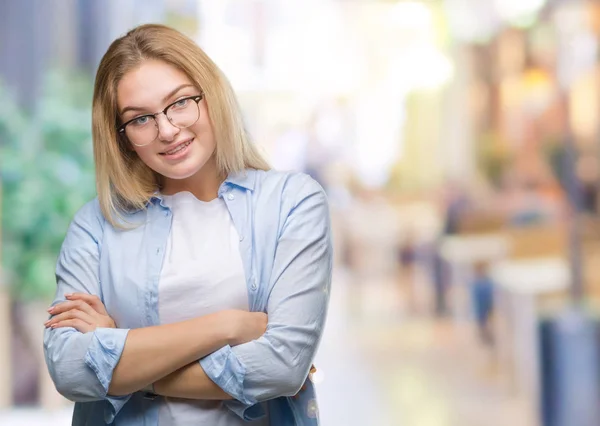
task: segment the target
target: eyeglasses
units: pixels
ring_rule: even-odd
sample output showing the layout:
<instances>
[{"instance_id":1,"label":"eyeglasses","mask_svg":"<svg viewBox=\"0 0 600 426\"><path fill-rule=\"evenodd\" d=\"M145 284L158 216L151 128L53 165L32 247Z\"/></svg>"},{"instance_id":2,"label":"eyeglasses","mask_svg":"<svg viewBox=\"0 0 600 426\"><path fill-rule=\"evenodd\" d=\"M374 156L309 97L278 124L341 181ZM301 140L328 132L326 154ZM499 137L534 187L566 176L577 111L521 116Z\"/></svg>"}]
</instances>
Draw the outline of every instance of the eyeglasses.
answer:
<instances>
[{"instance_id":1,"label":"eyeglasses","mask_svg":"<svg viewBox=\"0 0 600 426\"><path fill-rule=\"evenodd\" d=\"M126 136L132 144L141 147L151 144L158 137L158 124L156 120L158 115L164 114L172 125L181 129L189 127L196 123L200 116L199 103L203 98L205 94L201 93L200 95L185 97L178 100L170 104L160 112L139 116L128 121L117 128L118 132Z\"/></svg>"}]
</instances>

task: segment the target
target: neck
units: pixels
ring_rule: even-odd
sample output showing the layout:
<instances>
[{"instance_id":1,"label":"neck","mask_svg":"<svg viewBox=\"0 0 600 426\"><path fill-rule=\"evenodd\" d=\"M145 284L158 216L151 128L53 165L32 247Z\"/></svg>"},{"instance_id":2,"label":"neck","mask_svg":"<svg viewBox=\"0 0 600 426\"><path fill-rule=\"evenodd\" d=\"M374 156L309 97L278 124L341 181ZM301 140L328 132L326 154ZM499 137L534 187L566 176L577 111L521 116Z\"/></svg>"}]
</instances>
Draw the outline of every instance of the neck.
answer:
<instances>
[{"instance_id":1,"label":"neck","mask_svg":"<svg viewBox=\"0 0 600 426\"><path fill-rule=\"evenodd\" d=\"M165 179L162 193L166 195L171 195L183 191L187 191L193 194L198 200L205 201L210 201L218 197L218 190L225 177L220 176L217 170L215 157L213 156L196 174L185 179Z\"/></svg>"}]
</instances>

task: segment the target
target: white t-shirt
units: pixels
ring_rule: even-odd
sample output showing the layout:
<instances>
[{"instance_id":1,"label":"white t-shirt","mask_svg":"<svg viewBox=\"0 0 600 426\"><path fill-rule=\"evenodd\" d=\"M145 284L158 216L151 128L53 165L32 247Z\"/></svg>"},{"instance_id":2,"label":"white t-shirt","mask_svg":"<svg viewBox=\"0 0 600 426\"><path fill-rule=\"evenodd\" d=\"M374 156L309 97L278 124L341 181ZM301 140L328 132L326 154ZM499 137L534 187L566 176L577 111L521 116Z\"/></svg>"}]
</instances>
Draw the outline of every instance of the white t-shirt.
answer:
<instances>
[{"instance_id":1,"label":"white t-shirt","mask_svg":"<svg viewBox=\"0 0 600 426\"><path fill-rule=\"evenodd\" d=\"M173 215L172 229L168 241L159 284L159 316L161 324L166 324L182 321L227 309L248 310L248 298L245 275L239 249L239 237L224 202L220 197L208 202L199 201L191 192L180 192L171 196L164 196L164 204L171 208ZM175 398L161 398L159 404L159 426L197 426L201 425L222 426L268 426L268 416L252 423L245 422L226 408L220 401L194 400Z\"/></svg>"}]
</instances>

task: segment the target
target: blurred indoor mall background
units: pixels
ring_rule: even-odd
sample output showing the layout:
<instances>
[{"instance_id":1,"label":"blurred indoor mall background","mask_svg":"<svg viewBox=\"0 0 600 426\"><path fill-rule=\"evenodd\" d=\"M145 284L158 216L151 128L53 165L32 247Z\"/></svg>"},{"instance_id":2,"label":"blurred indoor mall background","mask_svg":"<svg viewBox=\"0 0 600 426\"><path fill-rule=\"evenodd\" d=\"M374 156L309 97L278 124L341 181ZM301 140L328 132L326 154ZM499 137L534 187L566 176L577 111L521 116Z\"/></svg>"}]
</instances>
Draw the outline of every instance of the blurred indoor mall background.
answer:
<instances>
[{"instance_id":1,"label":"blurred indoor mall background","mask_svg":"<svg viewBox=\"0 0 600 426\"><path fill-rule=\"evenodd\" d=\"M95 196L90 123L93 79L98 62L111 41L139 23L166 22L195 39L224 71L237 91L251 135L275 168L308 172L323 185L329 196L333 221L336 265L327 328L316 359L320 414L323 426L600 426L600 337L597 305L600 300L600 0L0 0L0 215L2 273L0 277L0 426L54 426L70 424L72 405L55 391L44 364L41 338L48 305L55 291L54 265L69 222L79 207Z\"/></svg>"}]
</instances>

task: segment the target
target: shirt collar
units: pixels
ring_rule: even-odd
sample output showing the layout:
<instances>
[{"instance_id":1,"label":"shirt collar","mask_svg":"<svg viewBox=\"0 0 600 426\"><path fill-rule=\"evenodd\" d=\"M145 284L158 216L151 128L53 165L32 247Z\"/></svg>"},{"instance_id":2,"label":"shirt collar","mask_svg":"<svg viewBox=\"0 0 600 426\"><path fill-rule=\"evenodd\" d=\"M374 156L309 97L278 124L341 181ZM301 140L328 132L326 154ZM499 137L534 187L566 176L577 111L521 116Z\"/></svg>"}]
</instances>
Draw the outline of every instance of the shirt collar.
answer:
<instances>
[{"instance_id":1,"label":"shirt collar","mask_svg":"<svg viewBox=\"0 0 600 426\"><path fill-rule=\"evenodd\" d=\"M255 187L256 174L256 170L252 169L246 169L239 172L231 172L226 179L225 183L234 185L253 191Z\"/></svg>"},{"instance_id":2,"label":"shirt collar","mask_svg":"<svg viewBox=\"0 0 600 426\"><path fill-rule=\"evenodd\" d=\"M224 184L236 185L236 186L253 191L255 187L256 175L256 170L252 169L246 169L239 172L231 172L225 180ZM154 203L158 202L161 206L165 207L164 202L164 197L157 189L154 193L150 199L150 203Z\"/></svg>"}]
</instances>

